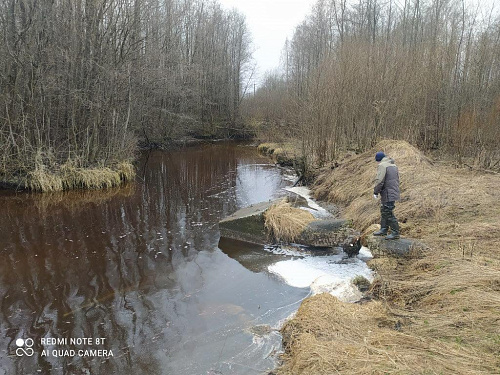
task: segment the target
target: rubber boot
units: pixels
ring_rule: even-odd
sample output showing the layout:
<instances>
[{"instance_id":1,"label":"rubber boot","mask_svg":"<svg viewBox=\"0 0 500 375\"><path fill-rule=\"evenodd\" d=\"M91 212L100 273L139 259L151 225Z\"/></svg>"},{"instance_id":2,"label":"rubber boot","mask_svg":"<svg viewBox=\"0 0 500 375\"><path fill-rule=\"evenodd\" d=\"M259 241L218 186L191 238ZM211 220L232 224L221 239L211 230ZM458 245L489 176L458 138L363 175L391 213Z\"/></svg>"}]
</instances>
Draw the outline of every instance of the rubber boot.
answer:
<instances>
[{"instance_id":1,"label":"rubber boot","mask_svg":"<svg viewBox=\"0 0 500 375\"><path fill-rule=\"evenodd\" d=\"M400 237L399 232L395 231L392 231L391 234L390 234L384 239L389 240L399 239Z\"/></svg>"},{"instance_id":2,"label":"rubber boot","mask_svg":"<svg viewBox=\"0 0 500 375\"><path fill-rule=\"evenodd\" d=\"M374 236L383 236L387 235L388 231L388 228L381 228L381 229L373 233Z\"/></svg>"},{"instance_id":3,"label":"rubber boot","mask_svg":"<svg viewBox=\"0 0 500 375\"><path fill-rule=\"evenodd\" d=\"M392 217L388 220L390 229L391 230L391 234L390 234L384 239L389 240L400 239L399 230L399 225L396 218L395 218L393 214Z\"/></svg>"}]
</instances>

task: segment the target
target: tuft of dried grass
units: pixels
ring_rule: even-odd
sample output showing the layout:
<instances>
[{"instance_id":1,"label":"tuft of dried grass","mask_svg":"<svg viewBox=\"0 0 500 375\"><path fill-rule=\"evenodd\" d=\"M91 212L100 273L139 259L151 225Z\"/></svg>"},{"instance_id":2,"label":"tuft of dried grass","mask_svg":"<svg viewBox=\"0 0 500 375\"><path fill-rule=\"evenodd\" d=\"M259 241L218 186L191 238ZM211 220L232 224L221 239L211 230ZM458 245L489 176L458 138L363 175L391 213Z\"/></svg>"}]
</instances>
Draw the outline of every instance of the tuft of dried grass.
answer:
<instances>
[{"instance_id":1,"label":"tuft of dried grass","mask_svg":"<svg viewBox=\"0 0 500 375\"><path fill-rule=\"evenodd\" d=\"M132 181L135 178L136 174L135 169L132 163L130 162L120 162L122 163L118 163L114 169L119 173L120 178L122 182Z\"/></svg>"},{"instance_id":2,"label":"tuft of dried grass","mask_svg":"<svg viewBox=\"0 0 500 375\"><path fill-rule=\"evenodd\" d=\"M96 168L81 168L77 167L70 161L60 166L58 171L54 172L50 171L43 165L39 165L35 170L28 173L25 180L25 184L30 190L38 192L52 192L65 190L84 189L100 189L118 186L124 182L132 180L135 176L135 171L132 163L124 162L118 164L113 168L106 167Z\"/></svg>"},{"instance_id":3,"label":"tuft of dried grass","mask_svg":"<svg viewBox=\"0 0 500 375\"><path fill-rule=\"evenodd\" d=\"M277 161L280 162L280 160L290 160L297 159L301 154L300 147L293 143L288 142L284 143L264 143L260 144L257 148L260 153L270 156Z\"/></svg>"},{"instance_id":4,"label":"tuft of dried grass","mask_svg":"<svg viewBox=\"0 0 500 375\"><path fill-rule=\"evenodd\" d=\"M83 189L96 189L107 188L117 186L121 183L121 179L119 173L108 168L95 168L91 169L81 168L77 168L68 163L61 166L61 172L64 190Z\"/></svg>"},{"instance_id":5,"label":"tuft of dried grass","mask_svg":"<svg viewBox=\"0 0 500 375\"><path fill-rule=\"evenodd\" d=\"M308 224L314 220L314 216L309 212L298 208L292 207L290 203L285 199L273 205L264 213L265 225L266 229L270 232L277 241L294 242L304 230Z\"/></svg>"},{"instance_id":6,"label":"tuft of dried grass","mask_svg":"<svg viewBox=\"0 0 500 375\"><path fill-rule=\"evenodd\" d=\"M271 143L267 142L269 143L263 143L259 144L257 148L260 153L267 154L272 154L273 150L279 147L280 146L276 143Z\"/></svg>"},{"instance_id":7,"label":"tuft of dried grass","mask_svg":"<svg viewBox=\"0 0 500 375\"><path fill-rule=\"evenodd\" d=\"M50 192L59 191L63 190L63 184L62 180L60 176L53 173L42 168L38 168L34 170L27 173L24 185L29 189L33 191L42 192Z\"/></svg>"}]
</instances>

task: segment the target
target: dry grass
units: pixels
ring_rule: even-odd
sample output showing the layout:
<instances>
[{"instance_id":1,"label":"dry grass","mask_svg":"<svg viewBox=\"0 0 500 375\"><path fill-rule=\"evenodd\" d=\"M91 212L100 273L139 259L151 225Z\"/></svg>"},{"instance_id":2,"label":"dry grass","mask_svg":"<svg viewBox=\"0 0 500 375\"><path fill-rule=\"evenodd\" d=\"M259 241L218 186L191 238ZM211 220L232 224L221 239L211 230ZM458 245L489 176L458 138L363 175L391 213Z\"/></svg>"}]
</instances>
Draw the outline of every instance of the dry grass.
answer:
<instances>
[{"instance_id":1,"label":"dry grass","mask_svg":"<svg viewBox=\"0 0 500 375\"><path fill-rule=\"evenodd\" d=\"M38 192L52 192L65 190L84 189L100 189L118 186L127 181L132 180L135 176L135 171L133 165L127 162L123 162L112 168L107 167L95 168L81 168L77 167L70 162L64 164L55 172L50 171L42 165L37 167L34 171L28 173L26 177L24 185L30 190Z\"/></svg>"},{"instance_id":2,"label":"dry grass","mask_svg":"<svg viewBox=\"0 0 500 375\"><path fill-rule=\"evenodd\" d=\"M301 153L299 145L290 142L285 143L263 143L258 146L258 151L263 154L271 157L277 162L281 164L288 164L292 163L300 158Z\"/></svg>"},{"instance_id":3,"label":"dry grass","mask_svg":"<svg viewBox=\"0 0 500 375\"><path fill-rule=\"evenodd\" d=\"M374 229L373 224L379 221L379 203L372 198L373 179L376 171L375 152L381 150L395 159L400 171L402 200L396 207L395 212L401 223L403 235L420 239L431 247L431 252L401 259L385 257L373 259L369 264L378 273L370 291L377 301L362 305L352 305L340 302L329 296L321 296L305 301L297 317L284 327L284 339L288 339L285 365L279 371L283 374L386 374L500 374L500 251L497 246L500 235L500 176L459 169L452 165L434 163L405 141L383 141L370 151L342 160L338 168L323 172L314 186L315 196L339 204L345 217L352 220L358 229L368 232Z\"/></svg>"},{"instance_id":4,"label":"dry grass","mask_svg":"<svg viewBox=\"0 0 500 375\"><path fill-rule=\"evenodd\" d=\"M257 148L260 153L267 154L272 154L273 150L279 147L280 146L276 143L271 143L267 142L269 143L262 143L258 145L258 148Z\"/></svg>"},{"instance_id":5,"label":"dry grass","mask_svg":"<svg viewBox=\"0 0 500 375\"><path fill-rule=\"evenodd\" d=\"M49 171L47 171L43 168L38 168L33 171L29 172L26 177L26 181L24 185L29 189L33 191L42 192L50 192L59 191L63 190L63 185L61 177Z\"/></svg>"},{"instance_id":6,"label":"dry grass","mask_svg":"<svg viewBox=\"0 0 500 375\"><path fill-rule=\"evenodd\" d=\"M396 161L400 171L401 191L402 201L397 204L395 212L402 225L403 233L409 236L420 237L432 236L439 237L460 235L464 237L489 237L500 236L500 223L497 219L500 215L500 176L461 169L445 165L435 165L418 150L404 141L382 141L373 149L365 153L342 160L339 167L332 171L326 171L319 176L313 188L315 198L330 201L344 207L343 214L354 222L355 226L362 231L372 224L379 221L379 202L372 199L373 185L377 165L373 158L376 150L383 150Z\"/></svg>"},{"instance_id":7,"label":"dry grass","mask_svg":"<svg viewBox=\"0 0 500 375\"><path fill-rule=\"evenodd\" d=\"M294 242L310 222L314 220L314 216L310 212L297 208L292 207L290 203L285 199L271 206L264 214L266 228L273 236L277 241Z\"/></svg>"},{"instance_id":8,"label":"dry grass","mask_svg":"<svg viewBox=\"0 0 500 375\"><path fill-rule=\"evenodd\" d=\"M286 323L282 330L285 349L285 365L279 370L280 374L444 374L491 374L496 372L494 353L488 353L489 361L477 361L479 354L472 346L459 344L456 340L447 340L437 337L423 338L400 329L403 318L392 317L387 314L384 305L380 302L373 302L365 304L347 304L328 294L321 294L304 301L294 319Z\"/></svg>"},{"instance_id":9,"label":"dry grass","mask_svg":"<svg viewBox=\"0 0 500 375\"><path fill-rule=\"evenodd\" d=\"M121 181L125 182L126 181L130 181L134 179L136 175L135 169L132 163L128 162L120 162L122 163L118 163L114 169L118 172L120 177Z\"/></svg>"}]
</instances>

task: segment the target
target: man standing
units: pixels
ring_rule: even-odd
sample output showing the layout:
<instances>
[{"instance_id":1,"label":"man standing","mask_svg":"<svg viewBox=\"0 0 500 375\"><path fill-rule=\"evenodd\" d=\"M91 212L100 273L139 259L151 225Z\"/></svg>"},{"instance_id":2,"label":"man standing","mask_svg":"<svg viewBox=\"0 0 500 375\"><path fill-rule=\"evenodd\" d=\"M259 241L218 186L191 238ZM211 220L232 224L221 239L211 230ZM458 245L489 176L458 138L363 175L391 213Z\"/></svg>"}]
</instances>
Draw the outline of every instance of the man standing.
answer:
<instances>
[{"instance_id":1,"label":"man standing","mask_svg":"<svg viewBox=\"0 0 500 375\"><path fill-rule=\"evenodd\" d=\"M399 181L399 172L394 160L387 156L382 151L378 151L375 156L375 160L379 163L378 166L374 190L374 198L377 199L379 194L381 198L381 229L373 233L373 235L378 236L386 235L386 240L399 239L399 227L397 219L394 215L393 211L395 207L395 201L400 200ZM391 230L391 234L387 235L389 227Z\"/></svg>"}]
</instances>

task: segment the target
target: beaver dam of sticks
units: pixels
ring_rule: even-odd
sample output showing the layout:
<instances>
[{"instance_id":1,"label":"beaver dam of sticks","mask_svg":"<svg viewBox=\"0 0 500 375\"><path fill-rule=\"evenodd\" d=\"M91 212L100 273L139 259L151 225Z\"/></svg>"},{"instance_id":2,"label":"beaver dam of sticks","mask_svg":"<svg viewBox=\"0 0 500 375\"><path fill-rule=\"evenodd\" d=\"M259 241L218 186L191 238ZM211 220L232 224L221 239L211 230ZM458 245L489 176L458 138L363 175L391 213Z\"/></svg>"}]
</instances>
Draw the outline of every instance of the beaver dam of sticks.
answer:
<instances>
[{"instance_id":1,"label":"beaver dam of sticks","mask_svg":"<svg viewBox=\"0 0 500 375\"><path fill-rule=\"evenodd\" d=\"M404 257L379 256L369 262L378 275L368 291L372 301L355 304L344 303L327 294L317 295L304 301L295 318L286 323L282 330L285 350L283 365L276 371L280 374L488 374L500 373L500 251L498 241L500 237L500 175L456 166L446 162L431 160L405 141L383 141L367 152L343 158L335 169L327 168L318 177L313 187L314 197L340 205L343 217L352 220L354 227L368 233L373 230L379 219L379 202L372 198L372 185L376 167L373 156L380 149L395 159L400 171L402 200L396 207L395 213L401 224L403 236L419 239L430 247L427 251L412 252Z\"/></svg>"}]
</instances>

